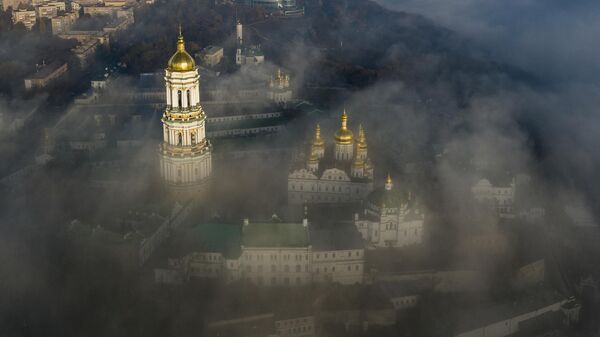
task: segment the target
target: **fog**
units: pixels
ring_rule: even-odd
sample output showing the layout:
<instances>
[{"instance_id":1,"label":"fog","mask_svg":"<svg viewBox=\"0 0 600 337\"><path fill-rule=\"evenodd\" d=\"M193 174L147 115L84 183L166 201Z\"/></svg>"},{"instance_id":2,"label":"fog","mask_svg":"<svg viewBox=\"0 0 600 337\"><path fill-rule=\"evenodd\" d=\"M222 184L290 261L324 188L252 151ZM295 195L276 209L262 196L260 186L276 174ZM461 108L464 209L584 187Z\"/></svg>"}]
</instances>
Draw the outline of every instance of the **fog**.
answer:
<instances>
[{"instance_id":1,"label":"fog","mask_svg":"<svg viewBox=\"0 0 600 337\"><path fill-rule=\"evenodd\" d=\"M517 300L522 293L503 294L516 269L533 258L564 258L578 274L597 275L596 256L578 260L577 238L565 214L565 205L579 208L598 224L600 185L598 180L600 128L599 47L595 40L600 30L600 5L595 2L459 0L376 0L394 13L382 11L375 4L360 0L307 1L307 19L261 19L262 11L246 8L240 16L257 24L246 27L244 38L263 47L268 60L262 66L238 69L232 64L234 7L193 4L186 13L181 4L158 3L147 17L116 37L113 49L102 51L114 59L130 62L101 98L105 111L81 111L82 106L65 99L65 105L51 103L61 97L40 92L13 97L6 91L0 101L0 171L5 177L24 167L35 167L34 173L18 185L4 184L0 210L0 274L0 299L0 332L34 336L48 330L50 335L116 335L185 336L200 335L209 317L240 316L287 309L291 302L323 311L328 296L346 300L356 294L362 309L370 294L359 286L321 285L295 289L268 289L237 281L230 286L219 280L197 280L177 286L153 284L153 267L165 268L171 241L160 249L161 262L152 261L143 268L124 268L116 259L70 239L71 224L76 219L96 229L113 226L128 212L142 210L168 216L174 205L186 203L171 197L159 176L157 148L161 140L160 109L130 110L124 94L136 91L139 72L161 72L175 47L175 23L182 20L187 45L193 53L210 44L225 46L225 59L210 89L225 89L229 99L252 82L266 81L278 68L290 73L296 98L313 103L311 112L293 115L278 134L262 137L238 138L231 142L215 139L214 178L209 197L204 199L188 225L206 222L240 224L242 218L267 219L272 213L293 214L287 221L299 221L303 212L348 222L356 210L335 209L329 213L312 206L289 210L286 179L292 157L313 135L315 123L321 124L323 138L331 143L342 111L346 109L353 132L363 124L375 168L374 186L380 190L389 172L398 188L410 192L427 214L427 237L421 246L402 249L372 249L373 260L364 268L370 273L463 270L472 271L483 286L455 302ZM488 175L512 178L529 176L534 201L546 207L546 220L532 224L520 219L509 225L473 201L471 186ZM49 163L33 164L44 149L43 130L51 126L53 139L63 147L73 135L120 137L135 134L141 145L123 150L113 148L85 155L56 151ZM412 327L420 331L415 336L429 336L426 322L436 316L437 293L422 292L424 305L400 318L407 320L384 332L390 335L409 335ZM494 247L474 247L472 238L480 233L508 231L506 249L498 255ZM326 328L325 336L378 335L379 330L351 330L338 322ZM29 36L19 42L29 64L44 57L36 39ZM10 132L11 121L24 113L31 132ZM230 153L254 147L268 152L239 159ZM11 44L0 37L0 62ZM96 181L110 182L105 189L91 187ZM117 115L116 125L109 126L107 115ZM98 65L110 59L98 53ZM157 16L165 25L153 26ZM133 122L132 115L140 115L141 122ZM80 81L89 83L89 73ZM81 94L71 88L68 95Z\"/></svg>"}]
</instances>

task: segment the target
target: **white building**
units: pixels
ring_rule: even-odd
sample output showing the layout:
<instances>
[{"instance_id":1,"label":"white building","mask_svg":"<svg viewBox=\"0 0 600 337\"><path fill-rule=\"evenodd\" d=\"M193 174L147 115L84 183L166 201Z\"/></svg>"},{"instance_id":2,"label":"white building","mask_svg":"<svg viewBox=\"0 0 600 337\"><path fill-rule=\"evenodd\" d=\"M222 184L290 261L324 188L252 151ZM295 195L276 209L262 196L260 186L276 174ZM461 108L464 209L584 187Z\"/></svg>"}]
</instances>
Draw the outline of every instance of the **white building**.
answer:
<instances>
[{"instance_id":1,"label":"white building","mask_svg":"<svg viewBox=\"0 0 600 337\"><path fill-rule=\"evenodd\" d=\"M271 221L254 223L244 219L243 226L218 224L197 225L188 232L181 233L176 248L182 250L176 258L169 259L169 269L184 275L184 278L219 278L229 282L244 280L260 286L295 286L329 282L344 284L359 284L363 282L364 266L364 251L361 237L351 225L332 229L311 229L306 219L299 223L285 223L274 217Z\"/></svg>"},{"instance_id":2,"label":"white building","mask_svg":"<svg viewBox=\"0 0 600 337\"><path fill-rule=\"evenodd\" d=\"M236 56L236 64L240 66L247 65L259 65L264 63L265 59L264 54L259 46L255 45L250 45L246 46L243 41L243 27L240 21L238 19L236 26L236 39L237 43Z\"/></svg>"},{"instance_id":3,"label":"white building","mask_svg":"<svg viewBox=\"0 0 600 337\"><path fill-rule=\"evenodd\" d=\"M267 93L267 98L277 103L285 103L289 102L292 98L292 90L290 87L290 79L289 75L278 69L274 77L271 77L269 84L269 89Z\"/></svg>"},{"instance_id":4,"label":"white building","mask_svg":"<svg viewBox=\"0 0 600 337\"><path fill-rule=\"evenodd\" d=\"M52 35L55 35L69 32L74 23L76 22L79 16L78 12L74 11L75 12L70 12L59 15L51 18Z\"/></svg>"},{"instance_id":5,"label":"white building","mask_svg":"<svg viewBox=\"0 0 600 337\"><path fill-rule=\"evenodd\" d=\"M223 48L218 46L212 46L212 45L204 48L200 54L201 54L202 60L205 65L212 67L220 63L220 62L223 58L224 57Z\"/></svg>"},{"instance_id":6,"label":"white building","mask_svg":"<svg viewBox=\"0 0 600 337\"><path fill-rule=\"evenodd\" d=\"M14 24L20 23L24 23L23 24L27 30L31 30L32 28L36 23L36 11L34 10L18 9L20 10L14 10L12 13L12 19Z\"/></svg>"},{"instance_id":7,"label":"white building","mask_svg":"<svg viewBox=\"0 0 600 337\"><path fill-rule=\"evenodd\" d=\"M165 71L166 109L162 117L163 129L163 142L160 147L160 171L162 177L169 187L178 193L188 194L204 190L212 170L211 151L211 145L205 136L205 125L206 115L200 104L200 77L194 59L186 52L183 37L180 32L177 44L177 51L171 58Z\"/></svg>"},{"instance_id":8,"label":"white building","mask_svg":"<svg viewBox=\"0 0 600 337\"><path fill-rule=\"evenodd\" d=\"M363 128L359 125L359 137L355 144L353 134L347 127L347 115L345 110L341 118L341 127L336 133L333 148L326 148L325 143L321 137L319 124L317 125L314 139L311 145L308 158L298 163L294 163L288 177L288 202L292 204L313 203L341 203L358 202L362 200L373 190L373 166L368 156L366 138Z\"/></svg>"},{"instance_id":9,"label":"white building","mask_svg":"<svg viewBox=\"0 0 600 337\"><path fill-rule=\"evenodd\" d=\"M514 179L504 184L501 183L493 184L489 180L484 178L479 180L472 188L472 192L475 199L480 202L484 203L496 211L499 216L503 218L511 218L515 216L513 210L515 195L515 189L516 185Z\"/></svg>"},{"instance_id":10,"label":"white building","mask_svg":"<svg viewBox=\"0 0 600 337\"><path fill-rule=\"evenodd\" d=\"M384 189L375 191L368 196L365 209L362 215L355 214L355 225L362 236L370 245L377 247L401 247L419 244L422 242L424 229L424 215L414 200L410 200L409 193L402 194L398 189L393 187L393 182L388 174Z\"/></svg>"}]
</instances>

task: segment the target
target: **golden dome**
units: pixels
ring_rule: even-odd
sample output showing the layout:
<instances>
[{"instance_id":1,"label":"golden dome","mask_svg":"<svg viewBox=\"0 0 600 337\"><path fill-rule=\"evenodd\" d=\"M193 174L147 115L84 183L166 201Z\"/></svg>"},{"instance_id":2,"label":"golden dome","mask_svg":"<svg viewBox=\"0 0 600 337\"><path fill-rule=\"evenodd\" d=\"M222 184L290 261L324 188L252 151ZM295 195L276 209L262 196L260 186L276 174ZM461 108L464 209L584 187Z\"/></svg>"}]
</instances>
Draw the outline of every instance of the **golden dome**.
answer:
<instances>
[{"instance_id":1,"label":"golden dome","mask_svg":"<svg viewBox=\"0 0 600 337\"><path fill-rule=\"evenodd\" d=\"M362 150L366 149L367 147L366 138L364 130L362 126L363 125L359 125L359 130L358 134L357 147Z\"/></svg>"},{"instance_id":2,"label":"golden dome","mask_svg":"<svg viewBox=\"0 0 600 337\"><path fill-rule=\"evenodd\" d=\"M348 119L345 109L341 117L342 127L336 132L335 137L336 143L341 144L351 144L353 141L353 133L347 127L347 119Z\"/></svg>"},{"instance_id":3,"label":"golden dome","mask_svg":"<svg viewBox=\"0 0 600 337\"><path fill-rule=\"evenodd\" d=\"M318 163L318 157L316 153L312 150L311 149L311 154L308 160L309 165L310 164L314 164Z\"/></svg>"},{"instance_id":4,"label":"golden dome","mask_svg":"<svg viewBox=\"0 0 600 337\"><path fill-rule=\"evenodd\" d=\"M168 70L176 72L185 72L194 70L196 66L195 62L193 58L190 54L186 52L185 47L184 41L180 27L179 35L177 43L177 50L173 56L170 59L168 63Z\"/></svg>"}]
</instances>

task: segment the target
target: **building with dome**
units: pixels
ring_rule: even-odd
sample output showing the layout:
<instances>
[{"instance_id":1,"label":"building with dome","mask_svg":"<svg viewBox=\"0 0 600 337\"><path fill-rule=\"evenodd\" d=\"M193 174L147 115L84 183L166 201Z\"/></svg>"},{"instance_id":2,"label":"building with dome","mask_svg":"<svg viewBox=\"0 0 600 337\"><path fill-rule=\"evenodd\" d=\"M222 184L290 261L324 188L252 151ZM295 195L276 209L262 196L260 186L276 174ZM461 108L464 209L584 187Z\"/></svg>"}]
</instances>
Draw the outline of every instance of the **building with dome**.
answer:
<instances>
[{"instance_id":1,"label":"building with dome","mask_svg":"<svg viewBox=\"0 0 600 337\"><path fill-rule=\"evenodd\" d=\"M306 155L300 156L297 161L293 163L288 178L288 202L292 204L315 203L346 203L361 202L373 189L373 165L368 156L368 148L364 129L360 125L358 131L358 137L355 141L353 132L347 126L348 116L345 110L341 117L341 127L335 134L333 146L327 146L322 138L319 125L316 126L315 134Z\"/></svg>"},{"instance_id":2,"label":"building with dome","mask_svg":"<svg viewBox=\"0 0 600 337\"><path fill-rule=\"evenodd\" d=\"M264 54L261 49L259 45L248 45L244 43L243 34L243 26L241 22L237 19L236 28L236 40L237 44L236 53L236 65L240 66L251 65L260 65L264 63L265 59Z\"/></svg>"},{"instance_id":3,"label":"building with dome","mask_svg":"<svg viewBox=\"0 0 600 337\"><path fill-rule=\"evenodd\" d=\"M365 241L370 245L376 247L401 247L413 245L422 243L423 235L424 215L415 199L411 197L410 193L394 187L391 177L388 175L383 189L378 189L369 194L366 201L364 210L362 214L356 213L354 219L355 225Z\"/></svg>"},{"instance_id":4,"label":"building with dome","mask_svg":"<svg viewBox=\"0 0 600 337\"><path fill-rule=\"evenodd\" d=\"M171 57L165 70L166 107L161 120L163 125L163 141L160 147L160 173L169 188L178 194L191 195L205 189L211 174L211 145L205 136L206 115L200 103L200 77L194 59L186 51L183 37L180 30L175 54Z\"/></svg>"},{"instance_id":5,"label":"building with dome","mask_svg":"<svg viewBox=\"0 0 600 337\"><path fill-rule=\"evenodd\" d=\"M284 104L292 100L292 90L290 87L290 76L286 73L280 69L278 69L273 77L272 75L269 82L269 88L267 92L267 98L271 100L276 103Z\"/></svg>"}]
</instances>

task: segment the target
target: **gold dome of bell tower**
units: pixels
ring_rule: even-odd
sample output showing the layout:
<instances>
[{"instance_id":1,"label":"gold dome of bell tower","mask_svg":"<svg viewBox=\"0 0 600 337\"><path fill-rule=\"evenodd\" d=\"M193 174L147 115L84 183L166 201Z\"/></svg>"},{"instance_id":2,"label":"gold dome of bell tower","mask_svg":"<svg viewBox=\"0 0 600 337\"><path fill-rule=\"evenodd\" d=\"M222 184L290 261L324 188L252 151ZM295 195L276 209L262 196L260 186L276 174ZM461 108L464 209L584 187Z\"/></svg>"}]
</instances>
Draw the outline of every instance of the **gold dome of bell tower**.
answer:
<instances>
[{"instance_id":1,"label":"gold dome of bell tower","mask_svg":"<svg viewBox=\"0 0 600 337\"><path fill-rule=\"evenodd\" d=\"M179 30L179 34L177 44L177 50L169 60L168 65L168 70L175 72L182 72L193 71L196 66L195 61L191 55L185 50L185 44L180 25Z\"/></svg>"}]
</instances>

